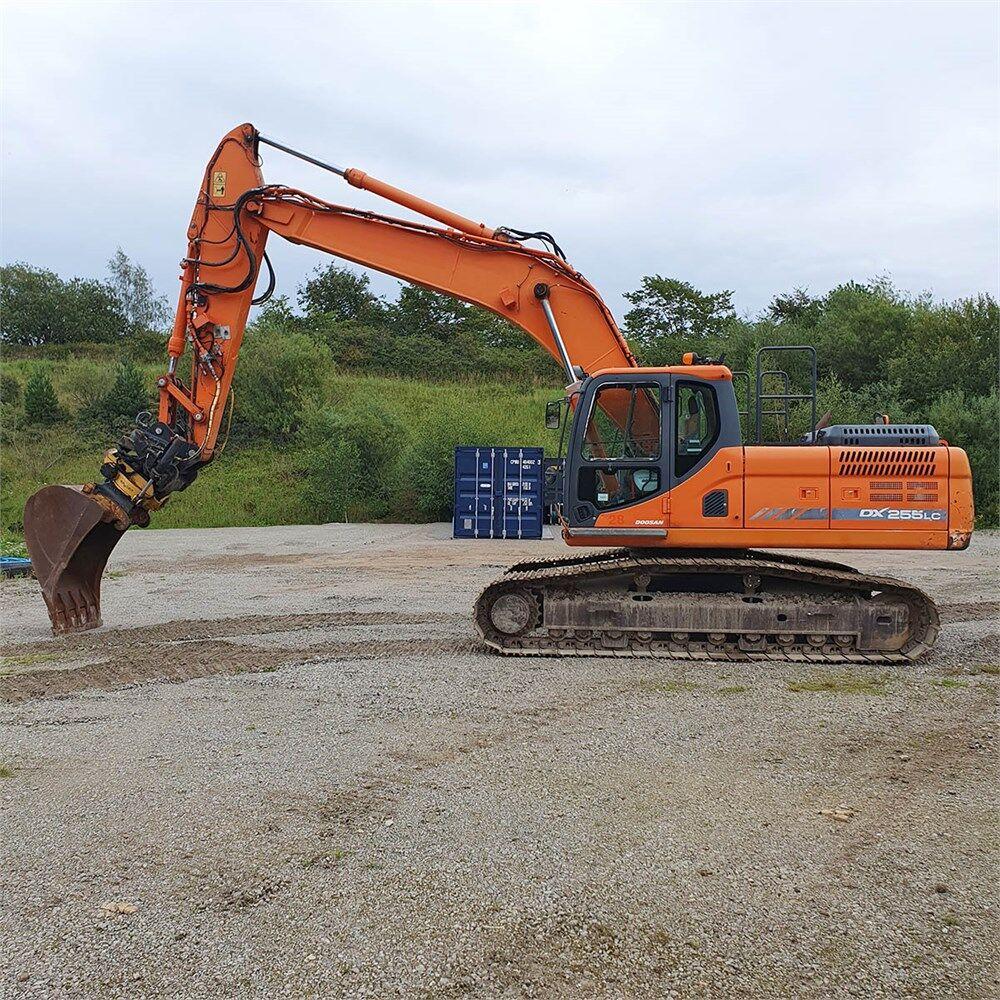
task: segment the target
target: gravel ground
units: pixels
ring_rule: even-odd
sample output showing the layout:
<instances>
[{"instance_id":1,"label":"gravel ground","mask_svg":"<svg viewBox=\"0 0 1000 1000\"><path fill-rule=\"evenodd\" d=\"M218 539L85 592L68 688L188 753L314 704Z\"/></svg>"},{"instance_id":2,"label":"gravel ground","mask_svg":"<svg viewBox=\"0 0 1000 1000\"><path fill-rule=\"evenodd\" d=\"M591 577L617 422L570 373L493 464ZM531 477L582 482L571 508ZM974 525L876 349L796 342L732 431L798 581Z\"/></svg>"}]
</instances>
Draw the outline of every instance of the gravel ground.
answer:
<instances>
[{"instance_id":1,"label":"gravel ground","mask_svg":"<svg viewBox=\"0 0 1000 1000\"><path fill-rule=\"evenodd\" d=\"M496 657L479 648L469 616L475 594L510 561L562 552L562 543L452 542L445 526L330 526L129 533L116 553L105 586L105 629L72 639L53 640L33 581L0 584L7 651L0 679L0 997L832 997L997 997L997 697L1000 644L995 577L1000 537L981 532L966 554L856 553L837 559L919 583L942 605L943 633L935 655L916 666L891 670Z\"/></svg>"}]
</instances>

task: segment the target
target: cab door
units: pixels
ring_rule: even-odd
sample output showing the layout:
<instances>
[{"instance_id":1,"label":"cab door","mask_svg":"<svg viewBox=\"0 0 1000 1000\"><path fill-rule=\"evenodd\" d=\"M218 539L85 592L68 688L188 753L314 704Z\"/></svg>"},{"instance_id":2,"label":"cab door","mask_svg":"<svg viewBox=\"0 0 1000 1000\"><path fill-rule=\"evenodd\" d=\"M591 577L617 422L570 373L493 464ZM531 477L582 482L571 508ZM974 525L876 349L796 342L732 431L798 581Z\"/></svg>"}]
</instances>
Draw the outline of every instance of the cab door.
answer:
<instances>
[{"instance_id":1,"label":"cab door","mask_svg":"<svg viewBox=\"0 0 1000 1000\"><path fill-rule=\"evenodd\" d=\"M670 460L664 447L664 423L669 392L669 376L652 373L597 376L587 383L577 407L566 470L567 524L581 534L621 533L620 528L633 528L640 513L648 509L661 510L661 499L667 488ZM663 533L662 512L653 526Z\"/></svg>"},{"instance_id":2,"label":"cab door","mask_svg":"<svg viewBox=\"0 0 1000 1000\"><path fill-rule=\"evenodd\" d=\"M683 375L672 375L667 423L668 433L666 450L669 454L669 494L667 521L668 527L718 529L743 526L743 451L739 416L731 382Z\"/></svg>"}]
</instances>

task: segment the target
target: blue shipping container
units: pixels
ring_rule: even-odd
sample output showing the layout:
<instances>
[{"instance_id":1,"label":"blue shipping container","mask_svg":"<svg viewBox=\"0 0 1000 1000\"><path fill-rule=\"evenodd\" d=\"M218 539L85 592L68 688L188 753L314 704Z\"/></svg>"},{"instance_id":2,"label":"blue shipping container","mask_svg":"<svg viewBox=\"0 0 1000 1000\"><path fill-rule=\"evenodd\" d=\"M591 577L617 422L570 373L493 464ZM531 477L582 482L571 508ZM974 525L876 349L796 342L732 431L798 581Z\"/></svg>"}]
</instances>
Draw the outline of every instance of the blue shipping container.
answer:
<instances>
[{"instance_id":1,"label":"blue shipping container","mask_svg":"<svg viewBox=\"0 0 1000 1000\"><path fill-rule=\"evenodd\" d=\"M537 539L542 537L543 509L543 448L490 447L460 446L455 449L455 477L454 538L486 538Z\"/></svg>"}]
</instances>

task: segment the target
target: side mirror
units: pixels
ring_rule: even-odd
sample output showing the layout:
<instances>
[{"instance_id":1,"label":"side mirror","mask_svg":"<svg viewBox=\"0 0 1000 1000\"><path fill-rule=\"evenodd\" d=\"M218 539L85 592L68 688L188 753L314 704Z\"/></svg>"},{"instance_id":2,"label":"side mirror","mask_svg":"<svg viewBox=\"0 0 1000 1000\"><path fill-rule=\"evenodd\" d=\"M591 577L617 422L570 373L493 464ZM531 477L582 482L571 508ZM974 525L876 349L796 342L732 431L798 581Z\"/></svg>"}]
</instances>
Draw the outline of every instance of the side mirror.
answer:
<instances>
[{"instance_id":1,"label":"side mirror","mask_svg":"<svg viewBox=\"0 0 1000 1000\"><path fill-rule=\"evenodd\" d=\"M560 428L562 416L562 400L555 400L546 403L545 420L545 425L546 429L556 430Z\"/></svg>"}]
</instances>

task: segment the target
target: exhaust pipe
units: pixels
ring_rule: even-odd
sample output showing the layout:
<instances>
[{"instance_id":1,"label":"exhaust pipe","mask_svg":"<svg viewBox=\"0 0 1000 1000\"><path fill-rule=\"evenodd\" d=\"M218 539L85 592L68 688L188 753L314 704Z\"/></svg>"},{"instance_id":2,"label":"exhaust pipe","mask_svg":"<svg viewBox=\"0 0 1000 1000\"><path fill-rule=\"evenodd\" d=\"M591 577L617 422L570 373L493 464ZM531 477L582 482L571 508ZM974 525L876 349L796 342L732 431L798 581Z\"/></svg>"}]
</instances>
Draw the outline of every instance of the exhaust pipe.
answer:
<instances>
[{"instance_id":1,"label":"exhaust pipe","mask_svg":"<svg viewBox=\"0 0 1000 1000\"><path fill-rule=\"evenodd\" d=\"M25 543L46 604L54 633L62 634L84 631L102 626L100 599L101 579L110 554L129 526L127 519L84 491L86 487L53 485L44 487L31 496L25 505L24 518Z\"/></svg>"}]
</instances>

